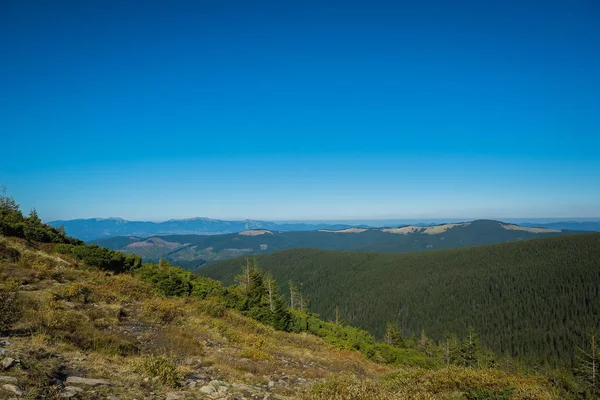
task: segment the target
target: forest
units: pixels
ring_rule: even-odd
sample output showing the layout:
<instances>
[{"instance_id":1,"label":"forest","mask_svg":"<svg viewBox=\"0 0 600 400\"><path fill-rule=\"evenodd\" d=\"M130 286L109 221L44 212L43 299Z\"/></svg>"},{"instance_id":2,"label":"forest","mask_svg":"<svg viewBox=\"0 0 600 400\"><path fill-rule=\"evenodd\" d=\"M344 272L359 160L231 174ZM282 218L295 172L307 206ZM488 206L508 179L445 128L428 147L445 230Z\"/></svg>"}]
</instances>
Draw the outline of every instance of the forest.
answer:
<instances>
[{"instance_id":1,"label":"forest","mask_svg":"<svg viewBox=\"0 0 600 400\"><path fill-rule=\"evenodd\" d=\"M583 234L456 249L413 253L393 254L325 251L310 249L295 249L257 257L258 263L280 283L289 301L289 281L293 282L309 300L309 309L326 320L336 320L336 314L349 323L367 330L379 338L383 337L388 322L397 324L406 336L417 337L423 332L435 340L442 340L450 331L465 336L470 325L479 333L482 343L500 355L508 355L531 365L572 366L576 358L576 348L584 345L589 338L590 332L599 328L600 320L600 234ZM198 273L227 283L231 283L245 260L236 259L201 268Z\"/></svg>"}]
</instances>

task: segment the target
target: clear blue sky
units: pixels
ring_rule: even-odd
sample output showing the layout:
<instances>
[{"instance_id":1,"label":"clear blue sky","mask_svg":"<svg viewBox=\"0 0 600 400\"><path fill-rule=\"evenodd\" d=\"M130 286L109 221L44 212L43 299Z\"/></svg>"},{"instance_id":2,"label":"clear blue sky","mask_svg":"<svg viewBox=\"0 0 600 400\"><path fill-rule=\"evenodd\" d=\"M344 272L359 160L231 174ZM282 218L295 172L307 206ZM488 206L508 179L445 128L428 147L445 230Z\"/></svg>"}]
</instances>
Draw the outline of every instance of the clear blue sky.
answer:
<instances>
[{"instance_id":1,"label":"clear blue sky","mask_svg":"<svg viewBox=\"0 0 600 400\"><path fill-rule=\"evenodd\" d=\"M34 206L45 220L118 216L129 219L162 219L201 216L220 218L291 219L484 217L600 217L600 3L596 1L445 1L441 2L315 1L58 1L0 0L0 180L27 212Z\"/></svg>"}]
</instances>

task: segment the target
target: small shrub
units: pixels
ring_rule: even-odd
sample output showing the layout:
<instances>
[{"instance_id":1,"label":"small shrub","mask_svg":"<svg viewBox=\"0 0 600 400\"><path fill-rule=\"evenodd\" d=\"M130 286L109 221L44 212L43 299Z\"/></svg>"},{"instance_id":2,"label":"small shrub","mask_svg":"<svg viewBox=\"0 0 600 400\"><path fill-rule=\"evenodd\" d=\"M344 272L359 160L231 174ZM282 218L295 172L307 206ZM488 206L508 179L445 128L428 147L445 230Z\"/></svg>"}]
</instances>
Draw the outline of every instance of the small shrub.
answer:
<instances>
[{"instance_id":1,"label":"small shrub","mask_svg":"<svg viewBox=\"0 0 600 400\"><path fill-rule=\"evenodd\" d=\"M15 263L19 262L21 255L19 251L13 248L9 247L2 243L0 243L0 260L4 260Z\"/></svg>"},{"instance_id":2,"label":"small shrub","mask_svg":"<svg viewBox=\"0 0 600 400\"><path fill-rule=\"evenodd\" d=\"M219 298L212 297L199 302L198 310L203 313L204 313L213 317L224 317L227 308L225 303Z\"/></svg>"},{"instance_id":3,"label":"small shrub","mask_svg":"<svg viewBox=\"0 0 600 400\"><path fill-rule=\"evenodd\" d=\"M92 294L92 289L87 283L75 282L62 287L54 292L54 296L55 300L80 301L84 304L88 303Z\"/></svg>"},{"instance_id":4,"label":"small shrub","mask_svg":"<svg viewBox=\"0 0 600 400\"><path fill-rule=\"evenodd\" d=\"M179 301L168 299L153 299L144 303L144 315L162 324L168 324L173 322L184 315L182 308L183 304Z\"/></svg>"},{"instance_id":5,"label":"small shrub","mask_svg":"<svg viewBox=\"0 0 600 400\"><path fill-rule=\"evenodd\" d=\"M11 328L13 324L19 320L23 314L23 307L21 301L19 300L18 283L12 280L0 285L0 333Z\"/></svg>"},{"instance_id":6,"label":"small shrub","mask_svg":"<svg viewBox=\"0 0 600 400\"><path fill-rule=\"evenodd\" d=\"M157 377L159 382L166 386L173 387L177 387L182 379L182 377L176 365L169 359L162 357L149 356L151 357L145 357L138 362L135 366L136 371L145 373L152 377Z\"/></svg>"},{"instance_id":7,"label":"small shrub","mask_svg":"<svg viewBox=\"0 0 600 400\"><path fill-rule=\"evenodd\" d=\"M167 326L162 329L154 342L156 347L155 354L171 354L181 358L198 357L204 355L204 344L197 333L190 327L175 326Z\"/></svg>"},{"instance_id":8,"label":"small shrub","mask_svg":"<svg viewBox=\"0 0 600 400\"><path fill-rule=\"evenodd\" d=\"M99 283L94 288L94 292L99 299L109 302L122 301L137 301L147 299L155 295L155 293L150 284L144 282L129 274L120 274L118 275L99 278Z\"/></svg>"}]
</instances>

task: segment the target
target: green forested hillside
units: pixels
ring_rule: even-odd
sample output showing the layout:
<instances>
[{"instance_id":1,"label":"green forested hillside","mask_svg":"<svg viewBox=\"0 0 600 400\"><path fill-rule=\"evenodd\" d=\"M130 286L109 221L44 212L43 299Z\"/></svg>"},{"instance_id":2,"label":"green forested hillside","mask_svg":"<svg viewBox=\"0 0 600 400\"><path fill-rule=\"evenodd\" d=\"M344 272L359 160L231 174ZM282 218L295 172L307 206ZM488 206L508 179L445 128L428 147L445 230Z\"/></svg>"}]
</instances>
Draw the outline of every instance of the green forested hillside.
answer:
<instances>
[{"instance_id":1,"label":"green forested hillside","mask_svg":"<svg viewBox=\"0 0 600 400\"><path fill-rule=\"evenodd\" d=\"M567 365L572 364L576 346L584 346L587 332L593 328L600 328L600 234L585 234L439 251L398 254L339 252L305 249L295 249L258 257L260 265L280 282L293 281L310 300L310 309L328 319L334 319L337 304L345 321L366 329L381 337L388 321L397 321L406 334L419 334L423 328L431 338L442 339L447 331L463 334L471 323L484 343L500 354L509 354L528 361ZM244 261L236 259L201 268L198 273L230 283Z\"/></svg>"}]
</instances>

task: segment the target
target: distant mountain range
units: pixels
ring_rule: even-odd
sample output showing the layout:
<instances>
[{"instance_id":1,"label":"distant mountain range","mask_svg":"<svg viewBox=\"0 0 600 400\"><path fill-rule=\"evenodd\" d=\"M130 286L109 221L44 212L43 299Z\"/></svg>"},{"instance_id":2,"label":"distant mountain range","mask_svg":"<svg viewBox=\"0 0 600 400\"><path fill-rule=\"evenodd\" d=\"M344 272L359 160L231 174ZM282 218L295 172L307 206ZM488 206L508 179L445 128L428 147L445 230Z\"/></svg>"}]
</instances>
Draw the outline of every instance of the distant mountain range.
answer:
<instances>
[{"instance_id":1,"label":"distant mountain range","mask_svg":"<svg viewBox=\"0 0 600 400\"><path fill-rule=\"evenodd\" d=\"M278 231L266 229L251 229L236 233L217 235L166 235L147 238L132 236L123 236L91 241L104 247L140 255L147 261L155 261L162 258L182 267L193 269L205 264L247 255L270 253L286 249L299 248L309 248L344 251L372 251L394 253L453 248L568 234L575 232L543 228L527 227L491 220L478 220L470 222L425 226L408 225L400 227L384 228L374 228L354 227L330 228L307 231Z\"/></svg>"},{"instance_id":2,"label":"distant mountain range","mask_svg":"<svg viewBox=\"0 0 600 400\"><path fill-rule=\"evenodd\" d=\"M85 241L118 236L133 236L141 238L160 235L186 235L190 234L211 235L235 233L253 229L266 229L276 231L306 231L323 229L340 230L352 227L369 228L367 227L399 226L409 224L419 226L429 226L441 223L463 222L459 220L386 220L297 222L280 223L256 220L230 221L206 218L199 218L172 220L162 222L130 221L119 218L94 218L90 219L60 220L48 222L52 227L64 226L67 234ZM600 231L600 221L534 221L509 219L505 221L528 227L537 227L561 230L592 231Z\"/></svg>"},{"instance_id":3,"label":"distant mountain range","mask_svg":"<svg viewBox=\"0 0 600 400\"><path fill-rule=\"evenodd\" d=\"M228 221L201 217L189 219L171 220L163 222L129 221L119 218L109 218L103 219L99 218L50 221L49 225L56 227L63 226L68 235L72 236L85 241L118 236L127 236L146 237L158 235L184 235L188 234L207 235L234 233L252 229L265 229L281 231L302 231L322 229L346 229L353 225L330 223L332 224L322 223L279 223L253 220L233 221Z\"/></svg>"}]
</instances>

